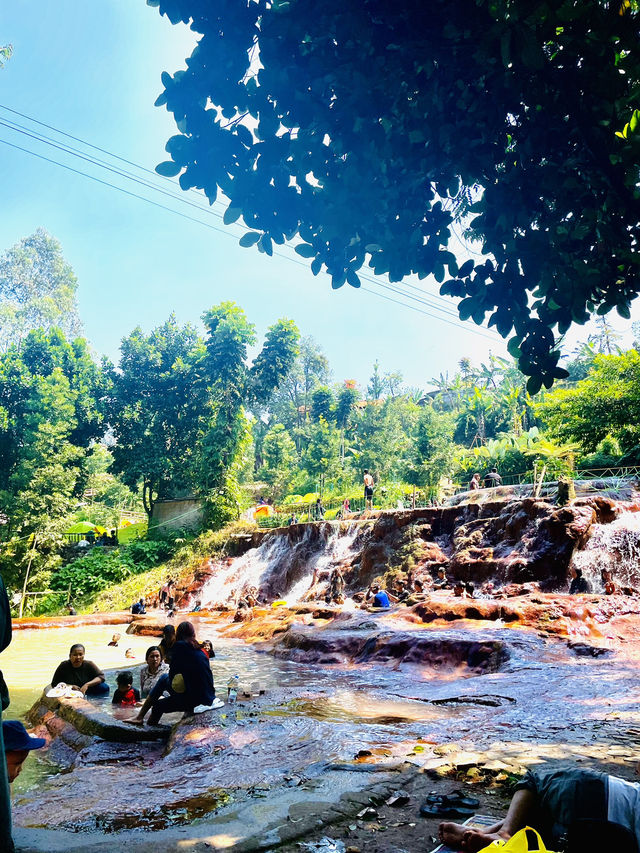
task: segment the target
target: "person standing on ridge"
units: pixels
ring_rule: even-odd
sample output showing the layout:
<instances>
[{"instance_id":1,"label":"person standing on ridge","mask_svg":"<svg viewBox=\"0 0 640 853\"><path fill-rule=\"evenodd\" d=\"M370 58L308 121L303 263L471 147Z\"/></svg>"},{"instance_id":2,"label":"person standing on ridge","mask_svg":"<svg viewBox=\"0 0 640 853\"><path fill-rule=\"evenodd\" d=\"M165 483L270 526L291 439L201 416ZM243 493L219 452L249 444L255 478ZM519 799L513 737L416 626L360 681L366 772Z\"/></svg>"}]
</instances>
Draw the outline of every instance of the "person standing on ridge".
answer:
<instances>
[{"instance_id":1,"label":"person standing on ridge","mask_svg":"<svg viewBox=\"0 0 640 853\"><path fill-rule=\"evenodd\" d=\"M368 469L365 469L363 475L365 505L365 509L372 509L373 496L374 482L373 478Z\"/></svg>"}]
</instances>

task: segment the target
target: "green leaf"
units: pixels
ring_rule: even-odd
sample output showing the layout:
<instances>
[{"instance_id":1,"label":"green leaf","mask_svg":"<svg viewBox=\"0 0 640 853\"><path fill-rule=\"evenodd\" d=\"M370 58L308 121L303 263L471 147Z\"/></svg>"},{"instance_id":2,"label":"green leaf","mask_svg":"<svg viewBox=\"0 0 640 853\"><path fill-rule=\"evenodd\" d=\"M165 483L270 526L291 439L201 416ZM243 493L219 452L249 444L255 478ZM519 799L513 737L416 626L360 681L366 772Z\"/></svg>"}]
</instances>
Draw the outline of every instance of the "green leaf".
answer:
<instances>
[{"instance_id":1,"label":"green leaf","mask_svg":"<svg viewBox=\"0 0 640 853\"><path fill-rule=\"evenodd\" d=\"M518 338L514 337L507 342L507 350L511 356L515 359L519 358L521 354Z\"/></svg>"},{"instance_id":2,"label":"green leaf","mask_svg":"<svg viewBox=\"0 0 640 853\"><path fill-rule=\"evenodd\" d=\"M630 120L629 125L631 132L635 132L638 125L640 114L638 110L634 110L634 111Z\"/></svg>"},{"instance_id":3,"label":"green leaf","mask_svg":"<svg viewBox=\"0 0 640 853\"><path fill-rule=\"evenodd\" d=\"M223 220L224 224L232 224L238 220L242 213L242 209L240 208L229 205L225 211L223 216Z\"/></svg>"},{"instance_id":4,"label":"green leaf","mask_svg":"<svg viewBox=\"0 0 640 853\"><path fill-rule=\"evenodd\" d=\"M174 177L182 171L182 167L172 160L167 161L163 161L155 167L155 170L159 175L167 177Z\"/></svg>"},{"instance_id":5,"label":"green leaf","mask_svg":"<svg viewBox=\"0 0 640 853\"><path fill-rule=\"evenodd\" d=\"M630 310L628 304L624 303L616 305L616 310L619 315L625 319L630 319Z\"/></svg>"},{"instance_id":6,"label":"green leaf","mask_svg":"<svg viewBox=\"0 0 640 853\"><path fill-rule=\"evenodd\" d=\"M463 263L458 272L458 278L464 278L471 274L474 268L474 264L473 260L469 259Z\"/></svg>"},{"instance_id":7,"label":"green leaf","mask_svg":"<svg viewBox=\"0 0 640 853\"><path fill-rule=\"evenodd\" d=\"M309 244L305 243L301 243L295 246L295 252L301 256L305 258L311 258L315 256L316 252L313 246Z\"/></svg>"},{"instance_id":8,"label":"green leaf","mask_svg":"<svg viewBox=\"0 0 640 853\"><path fill-rule=\"evenodd\" d=\"M542 377L537 375L530 377L527 382L527 390L530 395L533 396L539 392L542 386Z\"/></svg>"},{"instance_id":9,"label":"green leaf","mask_svg":"<svg viewBox=\"0 0 640 853\"><path fill-rule=\"evenodd\" d=\"M260 239L262 235L258 232L251 231L246 233L240 238L239 243L240 247L249 247L255 245Z\"/></svg>"},{"instance_id":10,"label":"green leaf","mask_svg":"<svg viewBox=\"0 0 640 853\"><path fill-rule=\"evenodd\" d=\"M473 299L469 297L467 297L460 302L458 306L458 312L461 320L465 321L470 318L475 308L475 303Z\"/></svg>"},{"instance_id":11,"label":"green leaf","mask_svg":"<svg viewBox=\"0 0 640 853\"><path fill-rule=\"evenodd\" d=\"M264 233L259 240L257 245L259 250L263 252L269 256L272 256L273 252L272 243L270 236Z\"/></svg>"}]
</instances>

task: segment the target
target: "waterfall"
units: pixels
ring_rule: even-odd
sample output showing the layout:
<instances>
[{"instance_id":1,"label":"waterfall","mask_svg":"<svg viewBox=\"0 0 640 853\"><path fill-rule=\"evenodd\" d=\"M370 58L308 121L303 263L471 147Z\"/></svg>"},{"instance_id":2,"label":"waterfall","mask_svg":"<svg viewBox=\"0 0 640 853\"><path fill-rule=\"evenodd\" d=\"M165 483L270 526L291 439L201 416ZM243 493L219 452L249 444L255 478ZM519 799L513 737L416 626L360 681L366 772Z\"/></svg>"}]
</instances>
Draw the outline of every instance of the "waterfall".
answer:
<instances>
[{"instance_id":1,"label":"waterfall","mask_svg":"<svg viewBox=\"0 0 640 853\"><path fill-rule=\"evenodd\" d=\"M617 587L631 587L636 589L640 587L640 513L624 512L610 524L593 524L591 535L583 550L574 552L571 567L582 569L584 577L589 581L594 592L602 592L601 569L611 570Z\"/></svg>"},{"instance_id":2,"label":"waterfall","mask_svg":"<svg viewBox=\"0 0 640 853\"><path fill-rule=\"evenodd\" d=\"M340 533L340 524L333 524L329 523L330 527L324 548L311 559L308 565L308 571L289 590L286 595L287 604L299 602L310 588L314 577L323 571L329 572L335 567L342 565L352 557L352 548L358 532L358 525L354 523L350 524L346 533Z\"/></svg>"},{"instance_id":3,"label":"waterfall","mask_svg":"<svg viewBox=\"0 0 640 853\"><path fill-rule=\"evenodd\" d=\"M300 601L311 586L314 577L348 561L352 556L352 548L359 529L357 523L352 523L345 532L341 532L341 523L327 522L320 527L307 524L300 540L293 543L287 533L280 533L267 537L259 547L250 550L241 557L213 564L214 573L204 585L199 595L204 607L232 604L250 587L254 587L269 598L285 598L288 604Z\"/></svg>"}]
</instances>

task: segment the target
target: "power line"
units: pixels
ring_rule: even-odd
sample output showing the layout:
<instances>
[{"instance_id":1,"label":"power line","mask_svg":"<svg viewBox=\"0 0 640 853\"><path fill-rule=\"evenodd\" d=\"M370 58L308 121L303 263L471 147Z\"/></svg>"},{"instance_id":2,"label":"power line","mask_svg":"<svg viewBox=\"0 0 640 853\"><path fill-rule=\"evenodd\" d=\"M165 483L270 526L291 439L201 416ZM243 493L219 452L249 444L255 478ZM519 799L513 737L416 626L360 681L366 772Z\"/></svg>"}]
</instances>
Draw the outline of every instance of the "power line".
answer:
<instances>
[{"instance_id":1,"label":"power line","mask_svg":"<svg viewBox=\"0 0 640 853\"><path fill-rule=\"evenodd\" d=\"M7 122L0 120L0 125L26 136L36 141L41 142L63 152L71 155L91 164L96 165L112 173L125 178L180 202L195 208L203 212L221 219L221 215L204 206L197 204L178 194L170 192L143 179L139 178L130 172L113 167L105 161L84 154L80 151L69 146L61 145L41 134L31 133L28 129L13 122Z\"/></svg>"},{"instance_id":2,"label":"power line","mask_svg":"<svg viewBox=\"0 0 640 853\"><path fill-rule=\"evenodd\" d=\"M233 235L224 229L198 219L137 194L109 182L100 179L90 174L74 168L68 165L44 156L3 139L0 139L1 143L50 163L61 167L78 175L86 177L102 185L116 190L124 194L148 203L152 205L181 217L197 223L223 234L227 235L235 239Z\"/></svg>"},{"instance_id":3,"label":"power line","mask_svg":"<svg viewBox=\"0 0 640 853\"><path fill-rule=\"evenodd\" d=\"M83 171L74 168L66 164L30 150L4 139L0 139L1 143L20 151L52 164L57 165L73 173L87 178L109 188L114 189L124 194L147 203L188 220L204 226L234 239L236 239L236 235L232 234L229 230L221 228L179 211L141 195L130 191ZM439 306L435 306L424 299L412 295L400 289L376 280L363 276L366 280L383 289L425 305L438 311L445 312ZM434 319L449 323L459 329L464 327L464 321L453 322L438 314L432 314L421 309L417 309L403 301L385 297L390 301L395 302L403 307L410 308ZM494 341L494 336L476 327L469 326L468 331ZM277 251L273 253L308 269L306 264L280 252ZM42 141L28 132L26 135L30 136L38 141ZM362 289L369 293L376 293L367 288ZM81 159L92 161L85 157ZM61 147L54 144L57 149ZM192 205L200 209L198 205ZM455 316L451 312L449 316ZM2 122L0 124L7 125ZM149 187L146 183L145 186Z\"/></svg>"},{"instance_id":4,"label":"power line","mask_svg":"<svg viewBox=\"0 0 640 853\"><path fill-rule=\"evenodd\" d=\"M5 105L0 103L1 109L24 118L33 123L51 130L60 135L81 143L81 144L105 154L114 159L131 166L154 177L170 183L175 186L173 179L166 176L159 175L156 171L121 156L69 133ZM451 301L437 294L433 294L406 281L402 285L443 304L443 309L438 305L431 305L436 310L446 311L450 316L458 318L457 312L451 309ZM223 215L213 212L205 194L193 187L188 190L209 204L205 207L198 205L191 205L223 220ZM23 131L29 135L30 128L26 128L16 122L11 122L11 128L19 132ZM72 154L76 153L85 160L83 153L71 145L60 149ZM452 232L461 246L479 257L483 255L470 249L463 244L458 235L452 227ZM51 144L57 147L56 143L44 134L39 134L36 138L40 141ZM90 162L101 165L111 170L111 166L99 158L93 158ZM378 286L380 282L361 272L360 277ZM184 203L190 203L184 199L184 190L179 194L168 194ZM125 176L137 181L136 177L126 170L121 171L115 173ZM212 204L225 205L221 200L217 200ZM155 185L144 184L161 192Z\"/></svg>"},{"instance_id":5,"label":"power line","mask_svg":"<svg viewBox=\"0 0 640 853\"><path fill-rule=\"evenodd\" d=\"M223 220L223 216L212 210L210 206L204 207L184 199L184 192L177 194L168 192L155 185L140 179L126 170L116 169L100 158L88 157L82 152L72 146L61 146L45 135L38 132L36 136L30 129L13 121L7 124L0 121L1 125L58 149L112 172L195 208ZM427 305L435 310L447 314L460 322L458 312L451 308L450 301L438 295L429 292L408 282L403 282L403 286L419 293L423 298L419 300L404 291L399 284L389 287L378 280L360 272L359 277L373 284ZM106 154L111 157L134 167L157 178L158 174L150 169L80 138L2 104L0 108L12 113L82 144ZM204 195L193 188L189 189L201 198L206 199ZM443 307L428 301L424 296L441 303ZM158 176L165 180L175 185L172 179L165 176ZM456 239L462 245L458 235L454 232ZM240 224L241 229L252 230ZM223 204L223 202L216 200L215 204ZM287 257L279 253L275 253L282 257ZM486 330L493 336L493 332Z\"/></svg>"},{"instance_id":6,"label":"power line","mask_svg":"<svg viewBox=\"0 0 640 853\"><path fill-rule=\"evenodd\" d=\"M31 122L46 128L95 150L107 155L112 158L134 167L151 175L155 178L161 177L164 180L173 183L172 179L165 176L159 176L156 171L114 153L55 127L2 104L0 104L0 108L13 114L26 119ZM202 194L193 187L189 190L202 197Z\"/></svg>"}]
</instances>

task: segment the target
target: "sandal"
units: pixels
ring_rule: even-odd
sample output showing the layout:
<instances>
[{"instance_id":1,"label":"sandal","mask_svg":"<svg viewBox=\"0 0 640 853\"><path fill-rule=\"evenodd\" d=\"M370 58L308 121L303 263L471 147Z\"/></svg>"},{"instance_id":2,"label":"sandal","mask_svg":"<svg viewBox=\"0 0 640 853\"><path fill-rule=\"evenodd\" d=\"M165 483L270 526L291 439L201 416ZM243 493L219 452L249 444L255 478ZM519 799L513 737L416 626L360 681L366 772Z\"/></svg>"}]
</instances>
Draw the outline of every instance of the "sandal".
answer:
<instances>
[{"instance_id":1,"label":"sandal","mask_svg":"<svg viewBox=\"0 0 640 853\"><path fill-rule=\"evenodd\" d=\"M479 807L480 803L478 799L466 796L463 791L459 790L448 794L440 794L432 793L427 797L426 802L431 805L441 805L455 807L460 807L468 809L475 809Z\"/></svg>"},{"instance_id":2,"label":"sandal","mask_svg":"<svg viewBox=\"0 0 640 853\"><path fill-rule=\"evenodd\" d=\"M472 817L475 813L473 809L453 804L443 803L431 803L427 801L421 806L419 811L420 815L427 817L450 818L448 817L462 818Z\"/></svg>"}]
</instances>

